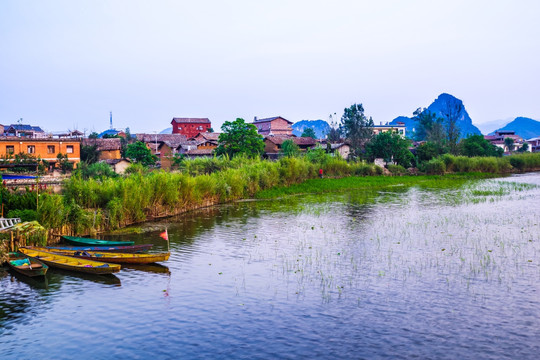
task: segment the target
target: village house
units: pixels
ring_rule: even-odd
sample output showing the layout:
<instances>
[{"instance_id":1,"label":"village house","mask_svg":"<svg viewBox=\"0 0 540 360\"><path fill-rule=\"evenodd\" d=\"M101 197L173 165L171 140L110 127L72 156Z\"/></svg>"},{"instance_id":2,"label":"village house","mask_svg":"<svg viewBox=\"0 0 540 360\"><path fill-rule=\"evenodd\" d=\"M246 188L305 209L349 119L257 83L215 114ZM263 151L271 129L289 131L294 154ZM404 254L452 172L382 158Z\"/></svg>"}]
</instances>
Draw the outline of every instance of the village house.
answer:
<instances>
[{"instance_id":1,"label":"village house","mask_svg":"<svg viewBox=\"0 0 540 360\"><path fill-rule=\"evenodd\" d=\"M534 152L540 152L540 137L535 137L537 138L532 138L528 140L527 139L527 143L529 144L529 151Z\"/></svg>"},{"instance_id":2,"label":"village house","mask_svg":"<svg viewBox=\"0 0 540 360\"><path fill-rule=\"evenodd\" d=\"M350 146L349 144L345 143L340 143L336 144L331 144L331 152L334 153L339 153L340 157L346 160L347 160L351 151Z\"/></svg>"},{"instance_id":3,"label":"village house","mask_svg":"<svg viewBox=\"0 0 540 360\"><path fill-rule=\"evenodd\" d=\"M254 118L254 122L252 124L256 126L259 134L264 136L269 135L279 135L292 136L292 122L280 116L268 118L260 119Z\"/></svg>"},{"instance_id":4,"label":"village house","mask_svg":"<svg viewBox=\"0 0 540 360\"><path fill-rule=\"evenodd\" d=\"M82 140L82 145L87 146L96 146L98 151L100 152L99 156L99 160L109 160L120 159L122 158L121 154L122 144L120 138L116 138L94 139L86 138Z\"/></svg>"},{"instance_id":5,"label":"village house","mask_svg":"<svg viewBox=\"0 0 540 360\"><path fill-rule=\"evenodd\" d=\"M211 121L207 118L173 118L171 122L173 134L181 134L186 136L186 138L190 138L195 136L201 132L207 132L211 127Z\"/></svg>"},{"instance_id":6,"label":"village house","mask_svg":"<svg viewBox=\"0 0 540 360\"><path fill-rule=\"evenodd\" d=\"M145 143L147 147L151 150L152 154L157 156L161 168L170 169L174 155L174 154L179 152L178 148L192 143L195 148L195 142L189 142L184 134L136 134L137 140Z\"/></svg>"},{"instance_id":7,"label":"village house","mask_svg":"<svg viewBox=\"0 0 540 360\"><path fill-rule=\"evenodd\" d=\"M111 166L114 172L118 174L124 174L127 168L131 165L131 161L127 159L109 159L105 160L101 160Z\"/></svg>"},{"instance_id":8,"label":"village house","mask_svg":"<svg viewBox=\"0 0 540 360\"><path fill-rule=\"evenodd\" d=\"M265 148L264 149L264 157L271 159L277 159L279 156L283 142L287 140L292 140L299 147L300 151L306 151L311 148L315 147L317 145L317 141L310 137L304 137L286 136L280 135L282 136L265 136L264 139Z\"/></svg>"},{"instance_id":9,"label":"village house","mask_svg":"<svg viewBox=\"0 0 540 360\"><path fill-rule=\"evenodd\" d=\"M525 142L525 140L518 135L515 134L515 131L496 131L494 135L485 135L484 138L494 145L498 147L502 148L505 153L510 153L518 150L522 147ZM514 142L510 150L505 143L505 138L511 138ZM528 151L531 151L530 145Z\"/></svg>"},{"instance_id":10,"label":"village house","mask_svg":"<svg viewBox=\"0 0 540 360\"><path fill-rule=\"evenodd\" d=\"M22 124L10 124L12 125L4 126L3 136L8 136L15 137L38 138L44 138L48 136L39 126L35 126Z\"/></svg>"},{"instance_id":11,"label":"village house","mask_svg":"<svg viewBox=\"0 0 540 360\"><path fill-rule=\"evenodd\" d=\"M386 132L394 132L398 133L401 137L405 138L406 134L406 127L404 123L403 122L399 122L395 125L389 125L387 122L384 126L381 121L380 125L374 125L373 128L373 134L376 135Z\"/></svg>"},{"instance_id":12,"label":"village house","mask_svg":"<svg viewBox=\"0 0 540 360\"><path fill-rule=\"evenodd\" d=\"M58 161L57 154L67 155L69 162L73 163L75 169L80 161L80 139L55 139L6 136L0 138L0 167L6 168L13 167L14 157L18 154L22 154L27 155L33 158L44 160L48 162L51 170L57 166Z\"/></svg>"}]
</instances>

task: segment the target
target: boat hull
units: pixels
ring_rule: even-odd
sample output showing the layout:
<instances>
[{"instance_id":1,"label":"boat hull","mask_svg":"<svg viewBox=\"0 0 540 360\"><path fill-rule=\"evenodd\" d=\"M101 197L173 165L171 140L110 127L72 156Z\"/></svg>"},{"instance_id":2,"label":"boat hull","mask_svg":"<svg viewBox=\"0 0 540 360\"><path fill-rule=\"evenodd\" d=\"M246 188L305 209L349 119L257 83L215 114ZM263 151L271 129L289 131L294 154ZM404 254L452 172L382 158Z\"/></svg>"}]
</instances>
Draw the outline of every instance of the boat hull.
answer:
<instances>
[{"instance_id":1,"label":"boat hull","mask_svg":"<svg viewBox=\"0 0 540 360\"><path fill-rule=\"evenodd\" d=\"M149 250L153 247L153 244L141 244L139 245L115 246L53 246L45 247L46 251L66 250L73 251L93 251L106 252L129 253L141 253L145 252Z\"/></svg>"},{"instance_id":2,"label":"boat hull","mask_svg":"<svg viewBox=\"0 0 540 360\"><path fill-rule=\"evenodd\" d=\"M95 274L110 274L120 271L121 266L117 264L111 264L104 262L83 259L60 255L49 252L28 248L21 248L20 251L29 256L35 258L51 267L59 268L61 269L86 273Z\"/></svg>"},{"instance_id":3,"label":"boat hull","mask_svg":"<svg viewBox=\"0 0 540 360\"><path fill-rule=\"evenodd\" d=\"M149 264L168 260L170 256L170 252L164 253L147 253L141 254L119 253L110 252L90 251L79 251L55 249L53 250L46 250L49 248L41 248L37 247L32 249L39 251L48 251L59 255L68 256L81 259L91 260L109 263L126 264Z\"/></svg>"},{"instance_id":4,"label":"boat hull","mask_svg":"<svg viewBox=\"0 0 540 360\"><path fill-rule=\"evenodd\" d=\"M15 271L26 276L32 277L45 276L48 269L48 266L36 259L30 257L20 252L9 252L8 255L8 266ZM25 261L31 264L17 265L16 264L17 261Z\"/></svg>"},{"instance_id":5,"label":"boat hull","mask_svg":"<svg viewBox=\"0 0 540 360\"><path fill-rule=\"evenodd\" d=\"M78 246L125 246L134 245L134 241L111 241L96 239L78 237L68 236L62 236L63 240L70 244Z\"/></svg>"}]
</instances>

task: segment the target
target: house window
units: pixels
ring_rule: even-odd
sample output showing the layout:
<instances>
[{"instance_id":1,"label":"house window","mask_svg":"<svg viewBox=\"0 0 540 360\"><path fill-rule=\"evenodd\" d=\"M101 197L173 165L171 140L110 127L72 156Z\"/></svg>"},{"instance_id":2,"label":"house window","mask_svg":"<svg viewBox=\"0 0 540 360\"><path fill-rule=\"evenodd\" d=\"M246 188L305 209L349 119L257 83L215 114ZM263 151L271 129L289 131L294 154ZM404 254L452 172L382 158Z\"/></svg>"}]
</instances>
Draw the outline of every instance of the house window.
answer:
<instances>
[{"instance_id":1,"label":"house window","mask_svg":"<svg viewBox=\"0 0 540 360\"><path fill-rule=\"evenodd\" d=\"M74 149L72 145L68 145L66 148L66 153L68 154L72 154L74 151Z\"/></svg>"},{"instance_id":2,"label":"house window","mask_svg":"<svg viewBox=\"0 0 540 360\"><path fill-rule=\"evenodd\" d=\"M14 154L14 146L10 145L6 146L6 154Z\"/></svg>"},{"instance_id":3,"label":"house window","mask_svg":"<svg viewBox=\"0 0 540 360\"><path fill-rule=\"evenodd\" d=\"M48 145L47 148L47 153L50 154L54 154L55 152L55 146L53 145Z\"/></svg>"},{"instance_id":4,"label":"house window","mask_svg":"<svg viewBox=\"0 0 540 360\"><path fill-rule=\"evenodd\" d=\"M35 152L35 146L33 145L28 145L27 148L27 153L30 154L34 154Z\"/></svg>"}]
</instances>

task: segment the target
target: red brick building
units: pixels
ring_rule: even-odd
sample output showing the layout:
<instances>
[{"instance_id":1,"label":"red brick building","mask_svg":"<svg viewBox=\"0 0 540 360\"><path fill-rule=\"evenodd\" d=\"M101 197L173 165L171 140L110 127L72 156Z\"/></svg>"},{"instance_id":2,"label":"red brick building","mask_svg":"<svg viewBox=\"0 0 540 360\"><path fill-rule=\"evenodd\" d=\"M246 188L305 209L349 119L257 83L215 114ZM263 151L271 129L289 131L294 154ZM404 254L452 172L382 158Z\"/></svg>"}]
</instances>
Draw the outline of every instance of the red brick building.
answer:
<instances>
[{"instance_id":1,"label":"red brick building","mask_svg":"<svg viewBox=\"0 0 540 360\"><path fill-rule=\"evenodd\" d=\"M172 134L182 134L189 138L196 136L199 132L207 132L210 127L211 129L211 121L207 118L173 118L171 123L172 127Z\"/></svg>"},{"instance_id":2,"label":"red brick building","mask_svg":"<svg viewBox=\"0 0 540 360\"><path fill-rule=\"evenodd\" d=\"M262 119L255 119L253 123L257 128L259 134L264 135L279 135L292 136L292 122L280 116L275 117Z\"/></svg>"}]
</instances>

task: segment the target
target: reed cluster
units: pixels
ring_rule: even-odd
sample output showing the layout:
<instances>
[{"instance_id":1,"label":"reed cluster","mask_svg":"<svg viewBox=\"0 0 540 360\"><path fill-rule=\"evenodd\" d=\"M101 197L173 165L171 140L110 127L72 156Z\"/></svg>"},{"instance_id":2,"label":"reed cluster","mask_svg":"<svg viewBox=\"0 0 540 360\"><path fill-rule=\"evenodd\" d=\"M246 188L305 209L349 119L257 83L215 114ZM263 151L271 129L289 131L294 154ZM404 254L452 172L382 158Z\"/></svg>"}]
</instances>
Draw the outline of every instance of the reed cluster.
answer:
<instances>
[{"instance_id":1,"label":"reed cluster","mask_svg":"<svg viewBox=\"0 0 540 360\"><path fill-rule=\"evenodd\" d=\"M421 170L428 174L460 173L473 172L496 173L504 173L513 172L532 171L540 169L540 153L526 153L524 154L519 154L503 157L477 157L455 156L449 154L445 154L439 157L426 162Z\"/></svg>"},{"instance_id":2,"label":"reed cluster","mask_svg":"<svg viewBox=\"0 0 540 360\"><path fill-rule=\"evenodd\" d=\"M318 176L321 168L325 175L336 177L355 175L376 175L382 172L373 165L362 163L349 163L342 159L324 155L321 162L314 162L304 157L283 158L275 162L256 159L240 158L230 159L201 159L185 161L180 172L153 171L146 173L135 170L125 177L93 178L86 179L77 173L65 181L62 195L44 194L39 198L38 219L43 226L61 233L84 234L115 229L146 220L180 213L193 209L243 198L253 197L259 191L281 186L290 186Z\"/></svg>"}]
</instances>

